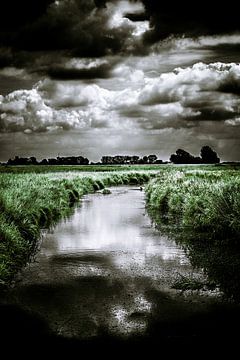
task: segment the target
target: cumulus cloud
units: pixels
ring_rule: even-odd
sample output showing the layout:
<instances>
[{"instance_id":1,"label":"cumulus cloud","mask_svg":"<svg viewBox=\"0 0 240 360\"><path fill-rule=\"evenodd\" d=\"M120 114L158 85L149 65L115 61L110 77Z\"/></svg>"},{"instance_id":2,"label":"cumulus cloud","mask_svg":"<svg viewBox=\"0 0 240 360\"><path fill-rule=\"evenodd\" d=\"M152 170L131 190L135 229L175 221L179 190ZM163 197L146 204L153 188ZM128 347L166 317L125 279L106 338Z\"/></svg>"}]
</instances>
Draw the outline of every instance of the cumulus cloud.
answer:
<instances>
[{"instance_id":1,"label":"cumulus cloud","mask_svg":"<svg viewBox=\"0 0 240 360\"><path fill-rule=\"evenodd\" d=\"M84 113L80 111L66 111L62 109L58 111L47 105L36 88L31 90L23 90L15 91L0 99L0 128L2 132L9 132L24 131L25 133L49 131L63 129L67 130L71 128L84 128L89 124L90 120L89 114Z\"/></svg>"},{"instance_id":2,"label":"cumulus cloud","mask_svg":"<svg viewBox=\"0 0 240 360\"><path fill-rule=\"evenodd\" d=\"M211 64L197 63L191 67L183 68L176 68L173 72L162 74L159 78L147 79L146 84L139 94L139 103L146 106L152 106L158 104L178 103L181 104L183 111L180 115L183 119L208 120L221 120L233 118L239 114L239 98L229 93L235 93L239 85L240 65L234 63L230 64L217 63Z\"/></svg>"},{"instance_id":3,"label":"cumulus cloud","mask_svg":"<svg viewBox=\"0 0 240 360\"><path fill-rule=\"evenodd\" d=\"M149 19L143 18L142 16L144 9L143 5L139 2L133 2L122 0L116 3L108 3L108 8L110 11L111 15L109 18L108 24L111 29L119 28L124 27L129 27L132 31L132 35L137 37L145 33L149 28Z\"/></svg>"},{"instance_id":4,"label":"cumulus cloud","mask_svg":"<svg viewBox=\"0 0 240 360\"><path fill-rule=\"evenodd\" d=\"M160 129L172 128L176 129L185 128L196 128L202 122L225 122L225 126L239 126L240 99L236 94L236 89L239 85L240 80L240 65L234 63L230 64L217 63L209 64L199 63L190 67L180 68L153 78L147 76L142 71L130 69L126 66L120 68L122 79L131 77L136 80L130 80L123 89L118 90L108 89L96 84L87 84L68 81L55 81L48 79L38 82L32 90L25 90L15 91L0 99L1 131L47 131L59 129L86 129L95 128L149 130L156 131ZM84 65L91 67L90 63ZM116 67L116 77L118 72Z\"/></svg>"},{"instance_id":5,"label":"cumulus cloud","mask_svg":"<svg viewBox=\"0 0 240 360\"><path fill-rule=\"evenodd\" d=\"M21 130L25 131L30 130L40 130L44 127L46 127L52 123L53 119L53 114L52 109L46 106L37 91L35 89L31 90L21 90L11 93L4 98L2 97L0 105L1 116L0 114L1 123L0 127L2 131L16 131Z\"/></svg>"}]
</instances>

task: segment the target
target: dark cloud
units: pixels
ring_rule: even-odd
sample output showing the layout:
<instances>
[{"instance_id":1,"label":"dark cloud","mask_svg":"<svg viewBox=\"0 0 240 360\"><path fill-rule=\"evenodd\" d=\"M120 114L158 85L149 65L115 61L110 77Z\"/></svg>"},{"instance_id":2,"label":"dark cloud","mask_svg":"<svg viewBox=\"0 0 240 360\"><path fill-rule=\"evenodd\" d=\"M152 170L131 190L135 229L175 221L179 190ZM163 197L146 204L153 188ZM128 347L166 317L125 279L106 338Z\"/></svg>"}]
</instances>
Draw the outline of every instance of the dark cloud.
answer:
<instances>
[{"instance_id":1,"label":"dark cloud","mask_svg":"<svg viewBox=\"0 0 240 360\"><path fill-rule=\"evenodd\" d=\"M109 27L109 22L113 16L111 5L122 4L116 0L34 0L25 0L21 1L10 0L1 8L0 17L0 67L10 66L23 67L32 67L43 53L58 53L58 56L79 57L102 57L109 55L123 54L127 53L145 55L150 51L152 44L173 35L183 35L194 36L210 34L221 34L240 30L240 25L237 11L235 11L231 1L225 6L216 5L211 7L203 2L197 6L190 6L183 3L173 4L169 2L160 2L156 0L148 0L130 1L131 5L143 4L143 11L140 5L135 12L130 10L121 16L132 21L116 27ZM150 19L150 30L145 32L142 43L141 37L132 39L132 24ZM221 58L223 62L225 52L234 52L235 59L240 48L225 44L215 50L223 54ZM53 67L49 71L52 76L61 77L74 77L73 71L67 71ZM89 75L80 73L75 76L81 78ZM47 73L50 66L45 66ZM209 47L205 51L214 50Z\"/></svg>"},{"instance_id":2,"label":"dark cloud","mask_svg":"<svg viewBox=\"0 0 240 360\"><path fill-rule=\"evenodd\" d=\"M240 95L240 82L235 80L230 81L226 82L219 86L219 91L222 92L229 93L233 94Z\"/></svg>"},{"instance_id":3,"label":"dark cloud","mask_svg":"<svg viewBox=\"0 0 240 360\"><path fill-rule=\"evenodd\" d=\"M51 67L47 70L47 74L53 79L60 80L86 80L97 79L97 78L101 79L105 79L110 77L111 73L111 66L108 64L103 64L96 67L88 68L77 69L77 68L55 67Z\"/></svg>"},{"instance_id":4,"label":"dark cloud","mask_svg":"<svg viewBox=\"0 0 240 360\"><path fill-rule=\"evenodd\" d=\"M1 36L4 31L6 35L12 34L12 32L17 30L23 26L27 24L31 23L37 19L45 13L49 5L55 1L53 0L20 0L22 1L16 0L9 0L4 2L4 4L1 4L0 19L0 26ZM2 35L0 38L2 41Z\"/></svg>"},{"instance_id":5,"label":"dark cloud","mask_svg":"<svg viewBox=\"0 0 240 360\"><path fill-rule=\"evenodd\" d=\"M20 88L23 87L26 89L31 89L34 84L36 81L36 79L26 79L18 78L15 76L8 76L0 75L1 91L1 95L6 95L11 92Z\"/></svg>"},{"instance_id":6,"label":"dark cloud","mask_svg":"<svg viewBox=\"0 0 240 360\"><path fill-rule=\"evenodd\" d=\"M173 3L169 1L161 2L157 0L142 0L146 10L146 14L151 18L151 30L145 34L145 43L153 43L166 38L171 35L188 35L193 36L219 34L228 33L240 30L240 26L238 13L236 10L236 4L231 0L226 3L228 4L221 4L218 2L203 2L192 4L181 2L177 2Z\"/></svg>"},{"instance_id":7,"label":"dark cloud","mask_svg":"<svg viewBox=\"0 0 240 360\"><path fill-rule=\"evenodd\" d=\"M193 116L189 116L185 119L188 121L194 120L195 121L222 121L230 119L232 119L237 116L239 116L239 112L236 112L225 109L221 107L217 108L214 108L211 103L210 103L208 107L202 108L203 107L197 108L195 105L195 109L197 109L199 113L198 115Z\"/></svg>"},{"instance_id":8,"label":"dark cloud","mask_svg":"<svg viewBox=\"0 0 240 360\"><path fill-rule=\"evenodd\" d=\"M144 12L139 12L141 13L126 13L125 16L127 18L132 21L138 22L136 21L144 21L149 20L149 16Z\"/></svg>"},{"instance_id":9,"label":"dark cloud","mask_svg":"<svg viewBox=\"0 0 240 360\"><path fill-rule=\"evenodd\" d=\"M228 93L238 95L240 95L240 80L239 76L233 75L234 74L230 74L230 76L224 81L219 85L218 90L219 91L224 93Z\"/></svg>"},{"instance_id":10,"label":"dark cloud","mask_svg":"<svg viewBox=\"0 0 240 360\"><path fill-rule=\"evenodd\" d=\"M38 52L51 52L55 51L64 52L67 56L90 57L101 57L106 55L120 53L125 47L125 43L130 36L131 27L127 26L116 28L109 28L108 23L111 14L105 6L106 1L80 0L61 0L54 2L50 0L40 0L36 1L27 0L19 2L15 1L10 1L6 8L1 12L0 33L0 46L5 52L1 51L0 66L14 65L18 67L22 63L28 63L29 54L33 63L36 57L30 53ZM19 21L13 20L13 13L18 15ZM20 64L16 64L18 60Z\"/></svg>"},{"instance_id":11,"label":"dark cloud","mask_svg":"<svg viewBox=\"0 0 240 360\"><path fill-rule=\"evenodd\" d=\"M238 42L236 43L218 43L214 45L202 45L201 47L201 51L204 51L210 54L208 57L208 62L213 62L217 60L217 61L222 62L237 62L237 64L240 60L240 43ZM193 46L189 49L194 52L199 49L199 47L197 48Z\"/></svg>"},{"instance_id":12,"label":"dark cloud","mask_svg":"<svg viewBox=\"0 0 240 360\"><path fill-rule=\"evenodd\" d=\"M236 54L238 54L239 56L240 50L240 44L238 43L219 43L221 44L211 45L206 45L201 47L202 49L203 50L214 51L219 53L219 55L227 53ZM194 46L191 48L194 49Z\"/></svg>"}]
</instances>

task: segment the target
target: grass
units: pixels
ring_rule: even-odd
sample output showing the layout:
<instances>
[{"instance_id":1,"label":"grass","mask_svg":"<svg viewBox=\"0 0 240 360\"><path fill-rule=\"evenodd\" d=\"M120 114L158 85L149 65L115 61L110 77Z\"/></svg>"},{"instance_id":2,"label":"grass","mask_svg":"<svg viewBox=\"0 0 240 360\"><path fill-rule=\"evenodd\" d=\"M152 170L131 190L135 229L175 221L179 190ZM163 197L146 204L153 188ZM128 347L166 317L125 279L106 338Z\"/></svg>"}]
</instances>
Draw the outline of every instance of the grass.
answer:
<instances>
[{"instance_id":1,"label":"grass","mask_svg":"<svg viewBox=\"0 0 240 360\"><path fill-rule=\"evenodd\" d=\"M133 171L147 171L151 170L153 171L159 170L162 165L151 165L52 165L20 165L16 166L6 165L0 165L0 173L47 173L58 172L56 173L63 172L98 172Z\"/></svg>"},{"instance_id":2,"label":"grass","mask_svg":"<svg viewBox=\"0 0 240 360\"><path fill-rule=\"evenodd\" d=\"M146 188L147 203L150 209L158 212L162 219L167 219L168 223L178 224L186 233L187 229L198 232L211 233L211 237L219 239L234 238L238 237L240 230L240 170L220 170L205 170L199 169L191 170L182 168L172 171L163 171L154 179L150 182Z\"/></svg>"},{"instance_id":3,"label":"grass","mask_svg":"<svg viewBox=\"0 0 240 360\"><path fill-rule=\"evenodd\" d=\"M105 189L105 187L127 184L141 184L147 182L154 173L150 171L125 171L103 172L94 172L90 173L73 171L66 174L53 172L40 174L32 173L22 173L12 174L4 173L0 174L0 187L1 191L0 196L0 285L9 285L17 272L28 262L31 255L35 252L41 233L41 228L47 228L51 225L57 223L58 220L70 214L73 206L84 194Z\"/></svg>"},{"instance_id":4,"label":"grass","mask_svg":"<svg viewBox=\"0 0 240 360\"><path fill-rule=\"evenodd\" d=\"M149 182L145 188L147 205L150 215L159 229L164 233L175 239L184 249L193 267L202 269L207 279L205 284L215 284L228 299L240 302L240 195L240 171L221 167L213 169L191 169L187 168L169 169L169 171L163 171L156 177ZM201 288L201 284L191 279L180 279L174 284L175 288L184 290Z\"/></svg>"}]
</instances>

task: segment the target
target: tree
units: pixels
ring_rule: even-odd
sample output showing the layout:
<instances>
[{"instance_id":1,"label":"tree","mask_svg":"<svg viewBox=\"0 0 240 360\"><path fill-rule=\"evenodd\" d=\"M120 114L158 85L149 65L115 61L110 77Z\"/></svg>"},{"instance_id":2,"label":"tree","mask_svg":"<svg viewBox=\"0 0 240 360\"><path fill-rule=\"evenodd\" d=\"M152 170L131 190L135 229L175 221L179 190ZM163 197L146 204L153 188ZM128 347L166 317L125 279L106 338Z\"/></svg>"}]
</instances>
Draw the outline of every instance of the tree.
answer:
<instances>
[{"instance_id":1,"label":"tree","mask_svg":"<svg viewBox=\"0 0 240 360\"><path fill-rule=\"evenodd\" d=\"M192 155L186 151L182 149L178 149L176 152L176 154L172 154L170 158L170 161L177 164L191 164L200 163L199 158L196 158Z\"/></svg>"},{"instance_id":2,"label":"tree","mask_svg":"<svg viewBox=\"0 0 240 360\"><path fill-rule=\"evenodd\" d=\"M207 163L205 164L214 163L219 163L220 161L220 159L217 154L211 147L207 146L203 146L201 150L200 154L202 161L202 163Z\"/></svg>"},{"instance_id":3,"label":"tree","mask_svg":"<svg viewBox=\"0 0 240 360\"><path fill-rule=\"evenodd\" d=\"M149 164L153 164L157 159L157 156L155 155L149 155L148 158L148 162Z\"/></svg>"}]
</instances>

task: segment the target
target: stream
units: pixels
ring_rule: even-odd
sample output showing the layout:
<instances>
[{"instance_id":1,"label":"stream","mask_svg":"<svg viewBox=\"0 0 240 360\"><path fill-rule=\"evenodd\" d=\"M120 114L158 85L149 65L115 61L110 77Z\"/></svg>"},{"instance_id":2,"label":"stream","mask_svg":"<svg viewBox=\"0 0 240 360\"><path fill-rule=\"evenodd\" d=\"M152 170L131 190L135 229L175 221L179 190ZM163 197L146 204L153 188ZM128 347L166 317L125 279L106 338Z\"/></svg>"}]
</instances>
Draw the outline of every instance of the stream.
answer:
<instances>
[{"instance_id":1,"label":"stream","mask_svg":"<svg viewBox=\"0 0 240 360\"><path fill-rule=\"evenodd\" d=\"M5 306L15 306L26 314L30 314L41 322L43 328L54 335L69 339L89 340L107 336L117 338L136 338L187 339L195 337L204 337L226 325L224 321L231 321L234 317L226 305L221 305L217 293L183 292L172 289L172 283L180 276L202 276L201 272L193 268L183 249L172 240L155 229L145 209L144 191L139 191L139 188L129 186L111 188L111 194L107 195L97 193L84 196L72 215L44 234L41 248L36 257L19 275L15 285L7 294L4 301ZM20 328L19 321L17 327L16 333Z\"/></svg>"}]
</instances>

